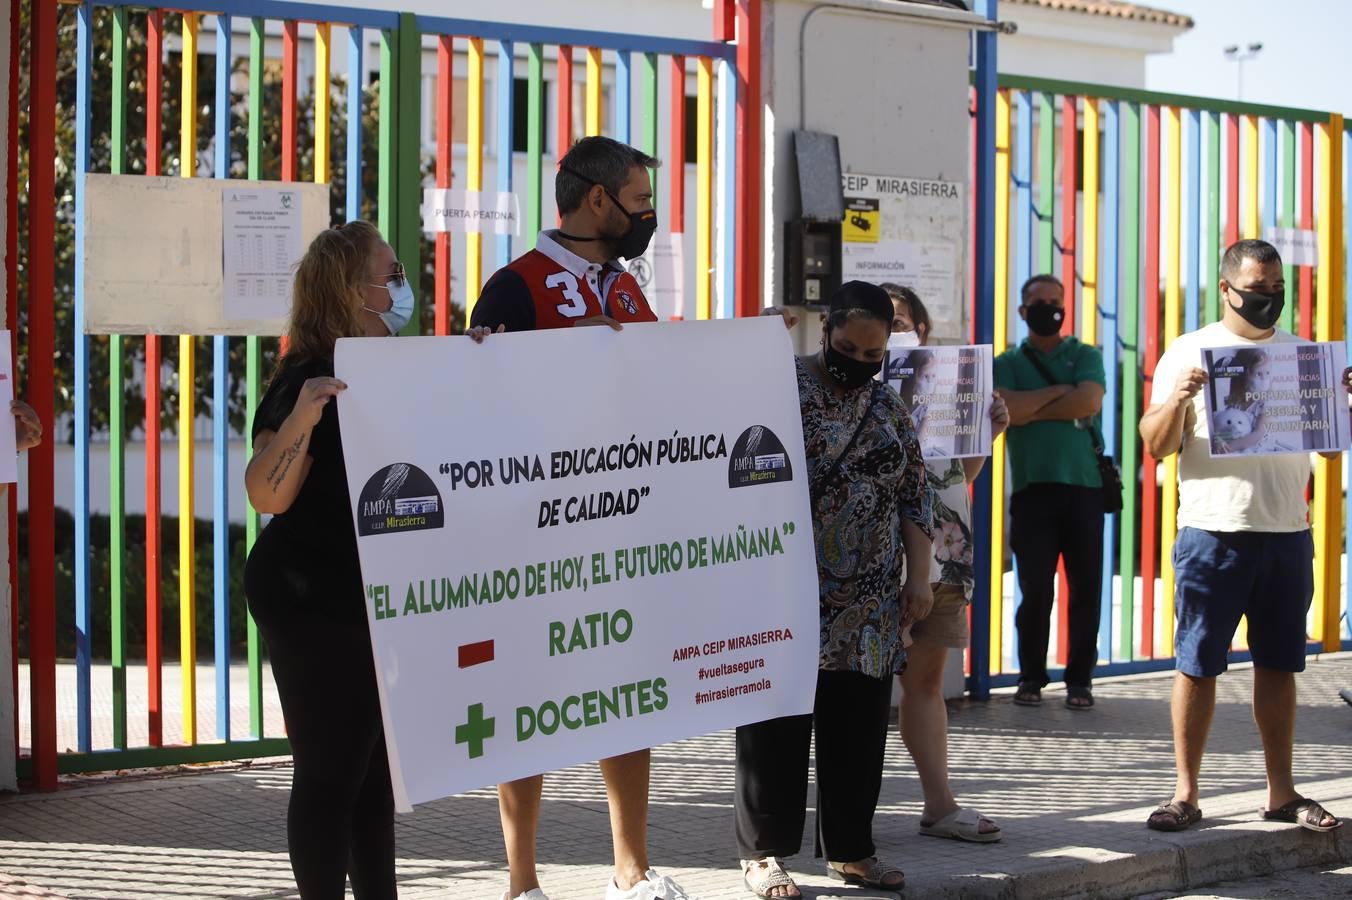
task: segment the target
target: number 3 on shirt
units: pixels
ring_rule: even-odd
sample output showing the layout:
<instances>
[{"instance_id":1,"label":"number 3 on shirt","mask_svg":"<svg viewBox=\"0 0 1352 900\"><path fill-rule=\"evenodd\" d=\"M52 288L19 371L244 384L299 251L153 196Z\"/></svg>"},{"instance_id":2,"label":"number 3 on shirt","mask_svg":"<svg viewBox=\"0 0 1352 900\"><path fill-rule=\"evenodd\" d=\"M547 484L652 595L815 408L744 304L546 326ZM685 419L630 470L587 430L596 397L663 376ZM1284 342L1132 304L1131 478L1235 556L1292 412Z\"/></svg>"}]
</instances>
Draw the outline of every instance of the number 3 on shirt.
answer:
<instances>
[{"instance_id":1,"label":"number 3 on shirt","mask_svg":"<svg viewBox=\"0 0 1352 900\"><path fill-rule=\"evenodd\" d=\"M561 271L548 276L545 280L545 287L550 288L561 288L566 304L558 304L557 309L560 315L572 318L583 316L586 312L586 299L578 292L578 283L575 276L571 272Z\"/></svg>"}]
</instances>

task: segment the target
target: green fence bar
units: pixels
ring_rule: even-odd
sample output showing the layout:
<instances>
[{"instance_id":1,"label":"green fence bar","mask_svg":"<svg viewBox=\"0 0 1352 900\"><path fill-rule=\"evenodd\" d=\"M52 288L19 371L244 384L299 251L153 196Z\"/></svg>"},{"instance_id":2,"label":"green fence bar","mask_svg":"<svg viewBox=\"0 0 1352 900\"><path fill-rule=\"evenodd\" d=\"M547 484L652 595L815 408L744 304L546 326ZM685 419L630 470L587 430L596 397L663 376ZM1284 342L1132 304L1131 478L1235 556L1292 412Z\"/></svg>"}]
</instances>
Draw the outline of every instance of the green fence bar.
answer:
<instances>
[{"instance_id":1,"label":"green fence bar","mask_svg":"<svg viewBox=\"0 0 1352 900\"><path fill-rule=\"evenodd\" d=\"M1039 94L1039 155L1038 178L1038 240L1037 271L1033 274L1053 274L1056 256L1054 243L1055 197L1057 186L1054 174L1055 152L1055 124L1056 114L1053 94ZM1067 290L1073 292L1073 286L1067 286Z\"/></svg>"},{"instance_id":2,"label":"green fence bar","mask_svg":"<svg viewBox=\"0 0 1352 900\"><path fill-rule=\"evenodd\" d=\"M1136 485L1140 462L1139 441L1136 425L1140 411L1139 320L1141 292L1140 175L1141 156L1140 106L1125 102L1120 105L1124 138L1121 157L1122 263L1120 269L1123 279L1119 310L1119 328L1122 345L1122 470L1129 485ZM1137 568L1138 504L1135 490L1126 490L1120 520L1119 570L1120 588L1119 657L1126 662L1134 658L1135 575ZM1153 573L1142 571L1142 577L1153 577Z\"/></svg>"},{"instance_id":3,"label":"green fence bar","mask_svg":"<svg viewBox=\"0 0 1352 900\"><path fill-rule=\"evenodd\" d=\"M527 149L526 242L533 249L542 224L543 176L544 79L543 72L543 44L533 43L528 46Z\"/></svg>"},{"instance_id":4,"label":"green fence bar","mask_svg":"<svg viewBox=\"0 0 1352 900\"><path fill-rule=\"evenodd\" d=\"M658 101L658 92L657 55L653 53L639 54L640 92L643 120L639 149L653 157L657 157L658 129L657 119ZM659 190L659 179L653 178L653 202L656 206ZM672 160L667 163L674 166L678 161Z\"/></svg>"},{"instance_id":5,"label":"green fence bar","mask_svg":"<svg viewBox=\"0 0 1352 900\"><path fill-rule=\"evenodd\" d=\"M1297 169L1296 164L1296 124L1288 119L1280 122L1281 162L1281 202L1280 225L1285 228L1296 228ZM1294 332L1296 304L1288 300L1283 309L1280 326L1288 332ZM1292 261L1288 258L1283 265L1284 280L1289 298L1295 289L1297 274Z\"/></svg>"},{"instance_id":6,"label":"green fence bar","mask_svg":"<svg viewBox=\"0 0 1352 900\"><path fill-rule=\"evenodd\" d=\"M1221 186L1221 137L1219 112L1207 112L1206 119L1208 204L1207 229L1203 262L1204 276L1208 281L1203 311L1203 322L1208 325L1220 319L1219 294L1219 274L1222 203Z\"/></svg>"},{"instance_id":7,"label":"green fence bar","mask_svg":"<svg viewBox=\"0 0 1352 900\"><path fill-rule=\"evenodd\" d=\"M248 179L261 180L263 63L264 49L264 20L260 18L251 18L248 111ZM264 733L261 646L257 625L252 616L247 614L247 660L249 683L250 735L255 739L263 739ZM249 454L251 433L260 395L261 359L260 337L250 335L246 340L246 458ZM252 505L246 503L246 552L252 549L258 535L260 520Z\"/></svg>"},{"instance_id":8,"label":"green fence bar","mask_svg":"<svg viewBox=\"0 0 1352 900\"><path fill-rule=\"evenodd\" d=\"M109 384L110 560L110 623L113 706L113 746L120 750L127 748L126 629L123 559L125 554L125 458L123 361L124 341L122 335L110 335L109 340ZM125 174L127 161L126 132L127 86L127 10L123 6L112 10L111 135L111 174Z\"/></svg>"}]
</instances>

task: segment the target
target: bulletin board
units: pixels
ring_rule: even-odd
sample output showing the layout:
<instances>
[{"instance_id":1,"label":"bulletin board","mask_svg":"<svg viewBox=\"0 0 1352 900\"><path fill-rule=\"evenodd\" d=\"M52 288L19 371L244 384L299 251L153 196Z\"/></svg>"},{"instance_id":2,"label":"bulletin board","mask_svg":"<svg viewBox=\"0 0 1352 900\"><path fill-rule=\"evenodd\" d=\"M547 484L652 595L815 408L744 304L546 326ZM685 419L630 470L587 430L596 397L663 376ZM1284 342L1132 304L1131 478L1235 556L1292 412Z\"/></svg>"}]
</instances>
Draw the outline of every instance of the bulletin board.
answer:
<instances>
[{"instance_id":1,"label":"bulletin board","mask_svg":"<svg viewBox=\"0 0 1352 900\"><path fill-rule=\"evenodd\" d=\"M317 234L329 226L329 184L88 174L85 178L83 245L84 332L88 334L281 335L289 309L291 277L303 251Z\"/></svg>"}]
</instances>

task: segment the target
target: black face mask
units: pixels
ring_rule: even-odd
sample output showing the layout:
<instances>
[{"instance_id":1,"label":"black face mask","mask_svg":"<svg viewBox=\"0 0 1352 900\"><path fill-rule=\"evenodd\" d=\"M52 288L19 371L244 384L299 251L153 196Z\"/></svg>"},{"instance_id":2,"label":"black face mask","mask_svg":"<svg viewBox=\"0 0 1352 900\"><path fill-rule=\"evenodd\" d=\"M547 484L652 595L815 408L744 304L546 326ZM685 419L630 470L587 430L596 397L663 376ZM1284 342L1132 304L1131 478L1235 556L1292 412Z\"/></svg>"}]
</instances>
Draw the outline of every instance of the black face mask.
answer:
<instances>
[{"instance_id":1,"label":"black face mask","mask_svg":"<svg viewBox=\"0 0 1352 900\"><path fill-rule=\"evenodd\" d=\"M1266 293L1255 291L1243 291L1230 286L1229 291L1240 298L1241 304L1237 307L1230 307L1248 323L1258 329L1265 330L1272 329L1280 316L1285 304L1285 290L1272 293Z\"/></svg>"},{"instance_id":2,"label":"black face mask","mask_svg":"<svg viewBox=\"0 0 1352 900\"><path fill-rule=\"evenodd\" d=\"M643 255L658 227L656 211L651 209L631 213L623 206L615 195L603 186L603 191L613 204L628 218L629 228L621 235L604 235L597 237L580 237L561 232L560 235L569 240L582 242L603 240L609 242L614 246L617 257L632 260ZM598 187L598 182L592 181L569 167L563 170L576 177Z\"/></svg>"},{"instance_id":3,"label":"black face mask","mask_svg":"<svg viewBox=\"0 0 1352 900\"><path fill-rule=\"evenodd\" d=\"M1044 303L1037 303L1025 307L1025 319L1030 330L1038 336L1047 337L1055 335L1060 332L1065 313L1063 308Z\"/></svg>"},{"instance_id":4,"label":"black face mask","mask_svg":"<svg viewBox=\"0 0 1352 900\"><path fill-rule=\"evenodd\" d=\"M882 361L861 361L848 356L832 348L829 329L824 340L823 353L823 361L826 372L842 387L848 390L858 389L869 383L881 369Z\"/></svg>"}]
</instances>

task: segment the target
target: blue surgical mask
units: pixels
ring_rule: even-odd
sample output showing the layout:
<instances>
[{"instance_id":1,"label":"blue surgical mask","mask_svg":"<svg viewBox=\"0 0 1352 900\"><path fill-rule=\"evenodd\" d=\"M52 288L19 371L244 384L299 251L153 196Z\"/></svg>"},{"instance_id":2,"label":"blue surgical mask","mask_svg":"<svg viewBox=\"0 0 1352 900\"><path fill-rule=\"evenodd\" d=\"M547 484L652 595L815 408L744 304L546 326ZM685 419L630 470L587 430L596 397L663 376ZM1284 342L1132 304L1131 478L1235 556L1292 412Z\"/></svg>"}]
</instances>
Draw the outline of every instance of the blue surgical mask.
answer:
<instances>
[{"instance_id":1,"label":"blue surgical mask","mask_svg":"<svg viewBox=\"0 0 1352 900\"><path fill-rule=\"evenodd\" d=\"M376 314L387 327L391 335L396 335L407 325L411 318L415 307L415 300L413 290L407 278L402 279L392 279L384 285L391 297L391 306L389 310L379 311L367 307L363 308Z\"/></svg>"}]
</instances>

